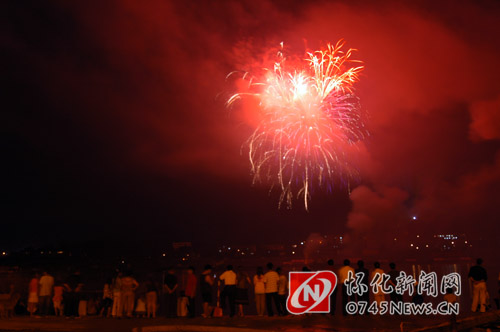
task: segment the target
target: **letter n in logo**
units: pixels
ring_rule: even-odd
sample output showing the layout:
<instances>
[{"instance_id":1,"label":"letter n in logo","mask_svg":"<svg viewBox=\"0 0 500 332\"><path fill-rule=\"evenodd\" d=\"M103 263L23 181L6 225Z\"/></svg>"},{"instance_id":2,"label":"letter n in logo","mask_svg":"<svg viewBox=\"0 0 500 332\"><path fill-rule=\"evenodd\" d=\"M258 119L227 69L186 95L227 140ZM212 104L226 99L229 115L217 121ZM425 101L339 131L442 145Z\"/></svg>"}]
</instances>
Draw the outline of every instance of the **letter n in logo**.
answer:
<instances>
[{"instance_id":1,"label":"letter n in logo","mask_svg":"<svg viewBox=\"0 0 500 332\"><path fill-rule=\"evenodd\" d=\"M337 281L337 276L332 271L318 271L314 272L289 272L289 288L290 292L287 302L287 310L293 314L316 313L326 313L330 311L330 296L336 287Z\"/></svg>"}]
</instances>

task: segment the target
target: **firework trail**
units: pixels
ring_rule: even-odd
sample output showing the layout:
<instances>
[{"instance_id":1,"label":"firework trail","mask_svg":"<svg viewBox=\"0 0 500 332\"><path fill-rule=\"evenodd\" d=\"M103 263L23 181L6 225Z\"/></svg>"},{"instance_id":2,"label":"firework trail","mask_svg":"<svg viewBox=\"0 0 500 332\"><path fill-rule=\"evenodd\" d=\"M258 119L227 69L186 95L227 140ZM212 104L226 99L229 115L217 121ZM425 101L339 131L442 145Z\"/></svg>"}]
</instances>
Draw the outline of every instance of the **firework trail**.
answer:
<instances>
[{"instance_id":1,"label":"firework trail","mask_svg":"<svg viewBox=\"0 0 500 332\"><path fill-rule=\"evenodd\" d=\"M354 49L342 51L345 42L341 40L334 46L329 44L326 49L307 53L306 58L293 68L288 68L282 45L273 69L265 69L265 76L260 80L246 72L240 78L248 82L247 90L232 95L227 102L228 107L234 106L236 102L244 98L256 98L259 106L255 109L260 119L258 126L246 142L254 182L261 181L271 182L271 188L278 186L281 190L279 207L284 201L290 209L294 197L302 198L306 211L314 188L326 188L330 190L336 184L348 185L358 175L349 155L348 149L367 135L362 119L359 99L353 94L353 85L359 80L359 74L364 68L359 61L350 59ZM237 74L233 71L228 77Z\"/></svg>"}]
</instances>

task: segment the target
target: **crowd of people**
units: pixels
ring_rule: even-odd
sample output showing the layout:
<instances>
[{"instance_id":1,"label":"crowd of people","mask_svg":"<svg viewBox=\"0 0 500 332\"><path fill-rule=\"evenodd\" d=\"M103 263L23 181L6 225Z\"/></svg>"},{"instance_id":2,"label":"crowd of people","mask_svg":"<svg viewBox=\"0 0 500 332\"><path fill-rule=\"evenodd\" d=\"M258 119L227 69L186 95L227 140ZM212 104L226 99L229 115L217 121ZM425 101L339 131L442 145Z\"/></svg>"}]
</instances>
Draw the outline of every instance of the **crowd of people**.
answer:
<instances>
[{"instance_id":1,"label":"crowd of people","mask_svg":"<svg viewBox=\"0 0 500 332\"><path fill-rule=\"evenodd\" d=\"M272 263L267 263L266 268L258 267L254 275L250 275L241 267L235 268L231 265L227 265L226 270L217 277L211 265L206 265L198 275L194 267L189 267L181 276L172 266L158 283L152 276L139 283L130 272L120 272L105 282L102 291L95 296L83 296L84 284L78 271L69 276L64 282L57 280L46 271L41 276L35 274L29 283L28 292L27 309L30 315L82 316L95 314L105 317L140 317L155 318L160 308L163 315L167 317L196 317L196 301L201 298L202 317L224 316L245 316L245 307L249 305L252 292L256 312L258 316L283 316L288 314L286 303L288 295L288 283L287 274L280 268L275 268ZM347 315L346 304L350 301L364 301L369 302L371 293L372 301L379 303L386 300L386 294L391 302L403 301L403 296L395 292L387 294L376 288L369 293L353 296L348 294L346 280L356 274L364 276L359 282L368 286L375 275L385 273L379 262L375 262L370 273L362 260L358 261L356 269L351 266L351 262L347 258L339 269L335 269L333 260L329 260L322 270L335 271L338 277L338 285L330 298L330 314L334 316L337 306L337 293L340 293L340 301L343 315ZM486 311L488 304L488 294L486 288L487 272L482 266L482 260L478 259L476 265L471 268L468 276L472 284L472 311ZM395 287L400 273L396 268L396 264L390 262L388 274L391 278L387 281ZM421 304L424 298L416 293L410 301ZM302 271L310 271L305 266Z\"/></svg>"},{"instance_id":2,"label":"crowd of people","mask_svg":"<svg viewBox=\"0 0 500 332\"><path fill-rule=\"evenodd\" d=\"M84 284L78 271L72 274L64 282L57 280L46 271L40 276L36 273L28 284L27 312L31 315L82 316L96 314L105 317L140 317L155 318L160 308L165 317L195 317L196 300L199 293L202 303L202 317L209 317L224 314L216 309L225 308L229 317L245 315L245 306L250 305L250 291L253 286L257 314L263 316L266 312L270 316L274 315L273 304L278 315L286 315L286 300L288 293L288 281L286 275L282 273L280 268L274 269L270 262L265 273L263 267L258 267L256 273L252 278L241 266L235 271L232 265L228 265L223 273L218 278L210 265L206 265L201 273L197 275L194 267L190 267L181 275L173 267L168 269L161 282L157 282L154 278L150 277L146 281L139 283L130 272L120 272L113 278L107 279L98 297L89 295L89 292L84 290Z\"/></svg>"}]
</instances>

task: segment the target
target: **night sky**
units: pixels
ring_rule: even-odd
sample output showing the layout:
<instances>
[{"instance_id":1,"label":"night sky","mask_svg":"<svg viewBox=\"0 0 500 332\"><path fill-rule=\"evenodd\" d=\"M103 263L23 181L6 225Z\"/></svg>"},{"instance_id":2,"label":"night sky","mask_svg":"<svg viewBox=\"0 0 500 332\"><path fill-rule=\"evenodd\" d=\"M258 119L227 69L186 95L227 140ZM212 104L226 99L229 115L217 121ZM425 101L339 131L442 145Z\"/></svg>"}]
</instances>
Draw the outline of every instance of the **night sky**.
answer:
<instances>
[{"instance_id":1,"label":"night sky","mask_svg":"<svg viewBox=\"0 0 500 332\"><path fill-rule=\"evenodd\" d=\"M2 1L0 5L1 85L1 220L0 244L10 249L68 242L142 240L146 243L167 243L171 241L265 243L296 241L314 233L347 235L348 240L369 234L377 242L383 242L387 230L404 227L415 214L422 233L465 232L471 236L498 239L500 207L500 32L500 3L496 1L342 1L116 1ZM307 213L298 201L292 210L277 209L279 192L268 193L267 185L253 185L248 160L239 150L253 129L242 111L225 109L228 87L225 77L231 70L245 70L259 62L265 52L282 41L298 54L344 38L347 46L358 49L356 56L366 67L355 90L369 116L368 126L371 134L360 151L360 181L349 193L342 187L330 194L316 192Z\"/></svg>"}]
</instances>

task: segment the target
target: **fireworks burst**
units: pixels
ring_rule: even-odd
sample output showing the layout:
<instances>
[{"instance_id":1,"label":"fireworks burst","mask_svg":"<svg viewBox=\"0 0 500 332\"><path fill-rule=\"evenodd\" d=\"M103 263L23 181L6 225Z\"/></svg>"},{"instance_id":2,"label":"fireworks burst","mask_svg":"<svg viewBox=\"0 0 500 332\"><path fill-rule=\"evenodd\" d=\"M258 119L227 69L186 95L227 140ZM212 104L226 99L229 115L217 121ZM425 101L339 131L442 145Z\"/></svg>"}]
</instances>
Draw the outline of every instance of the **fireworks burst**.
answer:
<instances>
[{"instance_id":1,"label":"fireworks burst","mask_svg":"<svg viewBox=\"0 0 500 332\"><path fill-rule=\"evenodd\" d=\"M359 80L359 74L365 67L358 65L360 61L350 59L354 49L342 51L344 43L341 39L335 46L329 44L326 49L307 53L306 59L294 68L287 68L282 43L273 70L265 69L265 77L261 80L245 72L241 78L248 82L248 90L234 94L226 101L229 108L244 97L257 98L259 106L255 109L260 119L259 124L246 143L254 181L266 181L271 183L271 189L277 185L281 190L279 207L284 201L290 209L294 197L302 198L307 211L312 192L316 187L330 189L336 184L348 184L357 177L357 171L352 162L348 152L353 145L367 136L362 119L359 100L353 93L353 85ZM228 77L236 74L232 72Z\"/></svg>"}]
</instances>

